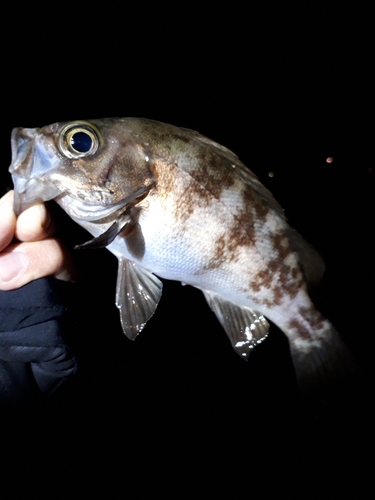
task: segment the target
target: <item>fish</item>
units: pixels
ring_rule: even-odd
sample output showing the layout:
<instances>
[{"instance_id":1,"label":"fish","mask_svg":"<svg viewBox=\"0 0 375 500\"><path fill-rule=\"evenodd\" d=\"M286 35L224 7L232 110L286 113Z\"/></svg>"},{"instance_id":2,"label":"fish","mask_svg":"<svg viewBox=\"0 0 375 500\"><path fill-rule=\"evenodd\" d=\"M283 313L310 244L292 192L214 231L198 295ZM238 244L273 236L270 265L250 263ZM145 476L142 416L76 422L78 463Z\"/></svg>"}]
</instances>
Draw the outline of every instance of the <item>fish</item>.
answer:
<instances>
[{"instance_id":1,"label":"fish","mask_svg":"<svg viewBox=\"0 0 375 500\"><path fill-rule=\"evenodd\" d=\"M106 247L118 258L118 271L115 300L123 331L129 339L134 340L155 312L162 293L161 278L179 281L201 290L207 302L225 331L236 353L246 361L255 347L267 338L270 327L269 320L278 326L287 337L298 383L303 391L307 392L350 371L351 355L333 326L316 308L309 295L310 289L321 281L325 268L323 260L314 248L288 223L284 212L271 193L232 151L195 131L145 118L107 118L101 119L60 122L40 128L14 128L11 135L12 161L10 168L15 190L14 209L17 214L36 203L54 199L70 217L92 235L92 239L76 248Z\"/></svg>"}]
</instances>

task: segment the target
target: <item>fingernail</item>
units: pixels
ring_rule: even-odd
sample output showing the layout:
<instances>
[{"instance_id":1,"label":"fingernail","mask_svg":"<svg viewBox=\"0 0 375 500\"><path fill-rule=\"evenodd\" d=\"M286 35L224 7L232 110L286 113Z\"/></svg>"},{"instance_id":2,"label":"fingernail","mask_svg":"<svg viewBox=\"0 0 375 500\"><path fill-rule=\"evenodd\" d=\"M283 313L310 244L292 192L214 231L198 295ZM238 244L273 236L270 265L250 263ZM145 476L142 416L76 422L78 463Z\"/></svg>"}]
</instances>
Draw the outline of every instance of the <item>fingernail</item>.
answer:
<instances>
[{"instance_id":1,"label":"fingernail","mask_svg":"<svg viewBox=\"0 0 375 500\"><path fill-rule=\"evenodd\" d=\"M27 263L27 259L25 255L21 252L11 252L0 255L0 280L2 283L6 283L16 278L26 267Z\"/></svg>"}]
</instances>

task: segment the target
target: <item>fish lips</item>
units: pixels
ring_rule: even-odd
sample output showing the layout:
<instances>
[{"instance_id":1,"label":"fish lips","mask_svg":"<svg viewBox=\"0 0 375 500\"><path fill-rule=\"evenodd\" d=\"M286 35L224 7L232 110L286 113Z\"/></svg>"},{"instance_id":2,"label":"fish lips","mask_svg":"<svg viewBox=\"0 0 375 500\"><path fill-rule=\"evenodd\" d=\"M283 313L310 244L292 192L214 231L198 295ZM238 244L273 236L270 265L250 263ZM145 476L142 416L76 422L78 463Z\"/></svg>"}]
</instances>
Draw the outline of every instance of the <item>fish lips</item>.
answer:
<instances>
[{"instance_id":1,"label":"fish lips","mask_svg":"<svg viewBox=\"0 0 375 500\"><path fill-rule=\"evenodd\" d=\"M48 174L53 170L58 168L59 162L55 152L43 144L43 137L38 133L39 129L15 128L12 132L11 137L12 161L9 170L12 176L15 191L14 196L14 209L17 215L36 203L51 200L62 192L52 183L48 179Z\"/></svg>"}]
</instances>

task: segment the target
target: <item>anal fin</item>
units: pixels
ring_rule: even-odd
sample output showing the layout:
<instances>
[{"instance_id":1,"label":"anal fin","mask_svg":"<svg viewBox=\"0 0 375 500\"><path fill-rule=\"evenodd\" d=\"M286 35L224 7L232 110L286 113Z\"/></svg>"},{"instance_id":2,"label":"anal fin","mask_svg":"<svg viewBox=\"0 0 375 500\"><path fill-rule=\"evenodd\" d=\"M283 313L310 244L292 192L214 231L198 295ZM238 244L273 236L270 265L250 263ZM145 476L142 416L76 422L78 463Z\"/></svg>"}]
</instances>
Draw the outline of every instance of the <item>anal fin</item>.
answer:
<instances>
[{"instance_id":1,"label":"anal fin","mask_svg":"<svg viewBox=\"0 0 375 500\"><path fill-rule=\"evenodd\" d=\"M269 324L263 315L249 308L240 307L226 300L214 293L202 290L209 305L217 317L228 336L236 353L246 360L247 360L254 347L260 343L267 337L269 329Z\"/></svg>"}]
</instances>

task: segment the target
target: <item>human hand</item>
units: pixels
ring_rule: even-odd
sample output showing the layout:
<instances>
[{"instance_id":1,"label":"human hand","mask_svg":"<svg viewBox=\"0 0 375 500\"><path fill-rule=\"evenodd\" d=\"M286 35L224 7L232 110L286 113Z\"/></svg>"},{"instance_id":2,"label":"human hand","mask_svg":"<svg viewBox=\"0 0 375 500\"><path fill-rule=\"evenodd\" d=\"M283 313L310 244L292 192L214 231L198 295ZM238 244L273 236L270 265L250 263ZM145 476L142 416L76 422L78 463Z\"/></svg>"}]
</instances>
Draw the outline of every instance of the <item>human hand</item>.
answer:
<instances>
[{"instance_id":1,"label":"human hand","mask_svg":"<svg viewBox=\"0 0 375 500\"><path fill-rule=\"evenodd\" d=\"M39 204L28 209L17 218L13 210L13 191L0 198L0 404L23 404L34 400L40 393L51 394L69 377L76 372L76 361L74 355L65 342L65 329L74 329L67 319L68 308L64 302L71 293L70 284L55 280L37 279L49 276L68 281L72 281L73 271L72 257L59 240L53 237L55 230L54 223L44 204Z\"/></svg>"},{"instance_id":2,"label":"human hand","mask_svg":"<svg viewBox=\"0 0 375 500\"><path fill-rule=\"evenodd\" d=\"M10 191L0 199L0 290L6 291L16 289L38 278L49 276L68 281L73 281L73 270L72 257L59 240L53 237L55 230L54 223L43 202L26 210L17 217L13 209L13 191Z\"/></svg>"}]
</instances>

